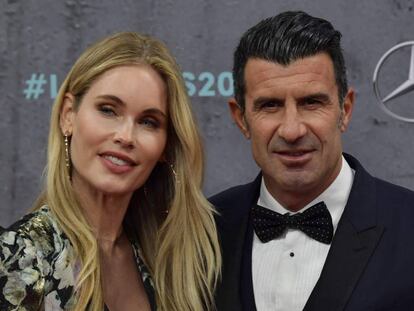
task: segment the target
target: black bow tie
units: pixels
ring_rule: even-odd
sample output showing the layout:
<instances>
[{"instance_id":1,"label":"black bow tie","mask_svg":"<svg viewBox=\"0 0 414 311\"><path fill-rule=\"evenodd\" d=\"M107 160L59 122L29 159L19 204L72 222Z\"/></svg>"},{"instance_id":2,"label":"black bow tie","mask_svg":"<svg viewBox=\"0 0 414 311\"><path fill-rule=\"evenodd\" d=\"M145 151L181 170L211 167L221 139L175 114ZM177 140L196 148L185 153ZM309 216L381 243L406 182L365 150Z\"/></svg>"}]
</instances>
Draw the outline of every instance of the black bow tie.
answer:
<instances>
[{"instance_id":1,"label":"black bow tie","mask_svg":"<svg viewBox=\"0 0 414 311\"><path fill-rule=\"evenodd\" d=\"M270 241L282 235L288 228L301 230L310 237L318 241L326 244L330 244L333 236L333 228L331 216L324 202L319 202L306 210L302 213L291 215L287 213L283 215L258 205L252 208L252 212L253 226L256 234L263 243Z\"/></svg>"}]
</instances>

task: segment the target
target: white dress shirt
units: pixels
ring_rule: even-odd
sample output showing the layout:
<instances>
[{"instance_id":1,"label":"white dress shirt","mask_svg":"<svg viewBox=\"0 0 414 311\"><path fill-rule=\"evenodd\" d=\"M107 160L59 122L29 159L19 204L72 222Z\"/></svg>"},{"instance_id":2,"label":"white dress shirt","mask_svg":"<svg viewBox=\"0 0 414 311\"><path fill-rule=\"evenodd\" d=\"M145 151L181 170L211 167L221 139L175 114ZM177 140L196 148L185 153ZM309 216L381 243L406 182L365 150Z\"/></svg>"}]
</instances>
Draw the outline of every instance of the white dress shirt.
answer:
<instances>
[{"instance_id":1,"label":"white dress shirt","mask_svg":"<svg viewBox=\"0 0 414 311\"><path fill-rule=\"evenodd\" d=\"M252 253L252 273L255 302L258 311L298 311L303 309L311 293L319 278L329 250L330 245L319 242L309 237L301 231L289 228L281 237L265 243L261 242L254 233ZM331 216L335 233L340 218L344 210L353 182L354 172L342 156L342 166L339 174L332 184L319 196L298 212L302 212L319 201L324 201L327 206ZM267 189L263 179L262 180L260 194L257 204L282 214L289 213L293 214L274 199Z\"/></svg>"}]
</instances>

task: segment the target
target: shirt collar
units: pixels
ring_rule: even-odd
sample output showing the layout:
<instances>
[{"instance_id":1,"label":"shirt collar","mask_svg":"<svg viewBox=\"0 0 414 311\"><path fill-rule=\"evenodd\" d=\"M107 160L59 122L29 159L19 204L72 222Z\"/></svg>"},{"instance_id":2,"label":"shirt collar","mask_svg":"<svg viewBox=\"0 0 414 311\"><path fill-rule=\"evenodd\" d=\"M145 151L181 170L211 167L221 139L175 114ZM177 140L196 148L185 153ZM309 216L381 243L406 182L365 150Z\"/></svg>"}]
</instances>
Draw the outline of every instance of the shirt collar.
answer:
<instances>
[{"instance_id":1,"label":"shirt collar","mask_svg":"<svg viewBox=\"0 0 414 311\"><path fill-rule=\"evenodd\" d=\"M331 215L333 226L335 232L340 218L346 205L352 185L355 172L349 165L342 155L342 162L341 169L338 175L328 188L298 212L302 212L311 206L319 202L324 201ZM285 208L271 195L266 186L262 176L259 200L258 198L258 204L279 213L284 214L286 213L295 214Z\"/></svg>"}]
</instances>

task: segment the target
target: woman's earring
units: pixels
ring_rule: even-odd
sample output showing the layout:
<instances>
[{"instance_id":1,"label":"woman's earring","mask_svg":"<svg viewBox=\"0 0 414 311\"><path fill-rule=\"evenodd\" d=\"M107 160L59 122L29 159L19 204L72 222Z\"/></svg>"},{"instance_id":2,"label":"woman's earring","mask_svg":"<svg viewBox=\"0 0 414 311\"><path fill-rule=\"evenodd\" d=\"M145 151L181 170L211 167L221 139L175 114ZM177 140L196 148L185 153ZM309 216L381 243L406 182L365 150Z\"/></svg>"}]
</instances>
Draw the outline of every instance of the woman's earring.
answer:
<instances>
[{"instance_id":1,"label":"woman's earring","mask_svg":"<svg viewBox=\"0 0 414 311\"><path fill-rule=\"evenodd\" d=\"M69 172L70 170L70 161L69 146L69 142L68 135L66 132L64 135L65 151L65 160L66 166L68 170Z\"/></svg>"},{"instance_id":2,"label":"woman's earring","mask_svg":"<svg viewBox=\"0 0 414 311\"><path fill-rule=\"evenodd\" d=\"M176 182L176 183L180 183L179 177L177 173L174 168L173 164L169 164L170 169L173 175Z\"/></svg>"}]
</instances>

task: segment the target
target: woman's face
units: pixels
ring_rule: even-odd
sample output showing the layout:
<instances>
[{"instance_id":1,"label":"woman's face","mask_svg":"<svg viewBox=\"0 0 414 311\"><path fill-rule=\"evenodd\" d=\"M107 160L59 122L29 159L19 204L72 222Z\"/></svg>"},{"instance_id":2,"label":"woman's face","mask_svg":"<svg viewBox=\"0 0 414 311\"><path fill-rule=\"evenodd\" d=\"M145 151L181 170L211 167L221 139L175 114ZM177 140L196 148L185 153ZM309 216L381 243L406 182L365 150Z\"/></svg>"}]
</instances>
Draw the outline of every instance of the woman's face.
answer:
<instances>
[{"instance_id":1,"label":"woman's face","mask_svg":"<svg viewBox=\"0 0 414 311\"><path fill-rule=\"evenodd\" d=\"M144 184L157 162L163 159L167 138L167 126L168 118L166 85L158 73L148 65L131 65L118 67L108 70L97 79L83 97L77 110L74 106L75 100L71 94L67 94L62 110L61 119L61 125L63 133L71 132L70 154L72 165L72 180L76 188L81 190L88 186L93 191L101 192L111 195L122 195L131 193Z\"/></svg>"}]
</instances>

